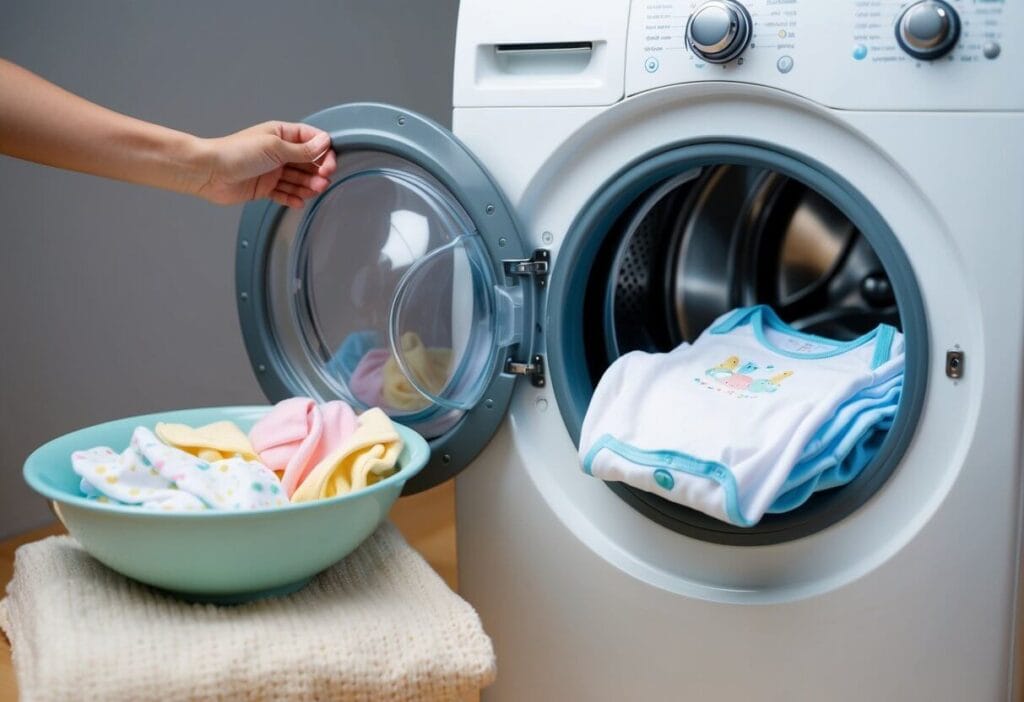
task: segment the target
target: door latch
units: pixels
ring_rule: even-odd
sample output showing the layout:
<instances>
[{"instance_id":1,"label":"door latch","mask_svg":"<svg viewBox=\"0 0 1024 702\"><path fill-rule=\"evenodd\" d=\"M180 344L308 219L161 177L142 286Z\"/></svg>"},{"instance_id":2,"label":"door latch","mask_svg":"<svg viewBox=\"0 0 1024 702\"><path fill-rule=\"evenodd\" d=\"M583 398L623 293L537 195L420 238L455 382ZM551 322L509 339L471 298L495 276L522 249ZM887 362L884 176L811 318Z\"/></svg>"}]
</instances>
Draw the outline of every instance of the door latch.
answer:
<instances>
[{"instance_id":1,"label":"door latch","mask_svg":"<svg viewBox=\"0 0 1024 702\"><path fill-rule=\"evenodd\" d=\"M510 358L506 359L505 370L506 373L528 377L531 383L535 387L545 387L546 383L544 372L544 364L543 357L538 354L531 357L529 363L517 362Z\"/></svg>"},{"instance_id":2,"label":"door latch","mask_svg":"<svg viewBox=\"0 0 1024 702\"><path fill-rule=\"evenodd\" d=\"M959 379L963 377L964 371L965 359L964 352L957 347L956 349L947 351L946 358L946 375L952 379Z\"/></svg>"}]
</instances>

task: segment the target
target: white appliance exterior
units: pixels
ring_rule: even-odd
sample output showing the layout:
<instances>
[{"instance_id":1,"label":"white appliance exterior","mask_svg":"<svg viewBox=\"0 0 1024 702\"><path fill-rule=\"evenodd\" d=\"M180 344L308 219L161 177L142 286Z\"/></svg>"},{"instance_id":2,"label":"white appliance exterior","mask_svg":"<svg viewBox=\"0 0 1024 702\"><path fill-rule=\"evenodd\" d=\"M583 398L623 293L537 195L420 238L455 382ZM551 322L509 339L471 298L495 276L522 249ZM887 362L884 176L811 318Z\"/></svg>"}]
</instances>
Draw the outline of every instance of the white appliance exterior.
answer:
<instances>
[{"instance_id":1,"label":"white appliance exterior","mask_svg":"<svg viewBox=\"0 0 1024 702\"><path fill-rule=\"evenodd\" d=\"M499 679L485 700L698 699L731 700L1007 700L1024 694L1012 662L1021 657L1017 616L1021 504L1022 359L1024 347L1024 92L1018 74L1024 55L1014 35L1024 35L1024 7L1016 3L955 1L965 18L965 34L952 59L923 65L886 51L886 33L899 3L862 0L831 2L760 0L746 3L755 19L755 41L742 66L700 67L675 46L693 2L673 0L520 2L462 1L456 51L454 133L481 159L515 206L530 245L551 249L555 276L559 274L558 247L576 216L604 183L637 158L686 141L751 141L801 155L836 171L870 201L896 233L915 271L928 317L930 353L928 396L912 442L893 478L856 513L812 537L770 546L730 547L684 537L647 520L595 479L583 475L551 390L519 383L508 419L486 450L457 480L459 588L479 612L498 652ZM494 57L496 44L593 42L589 64L566 53L518 63ZM791 12L795 46L763 39L776 10ZM959 347L966 355L964 379L954 381L945 376L945 351ZM855 60L850 53L862 40L881 61ZM980 46L995 40L1002 48L997 60L984 59ZM652 32L652 14L665 14L669 30ZM782 54L794 59L788 73L777 69ZM644 71L645 60L657 52L658 70Z\"/></svg>"}]
</instances>

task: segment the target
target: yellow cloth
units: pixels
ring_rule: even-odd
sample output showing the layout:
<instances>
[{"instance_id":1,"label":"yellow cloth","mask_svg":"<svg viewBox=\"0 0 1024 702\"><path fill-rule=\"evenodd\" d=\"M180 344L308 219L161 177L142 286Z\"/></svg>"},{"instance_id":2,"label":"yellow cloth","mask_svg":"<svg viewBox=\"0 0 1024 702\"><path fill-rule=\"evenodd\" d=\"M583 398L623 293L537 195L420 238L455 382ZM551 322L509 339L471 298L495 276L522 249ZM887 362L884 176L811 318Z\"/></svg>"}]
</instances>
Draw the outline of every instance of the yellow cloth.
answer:
<instances>
[{"instance_id":1,"label":"yellow cloth","mask_svg":"<svg viewBox=\"0 0 1024 702\"><path fill-rule=\"evenodd\" d=\"M209 462L228 459L237 455L249 461L259 461L258 456L245 433L231 421L220 421L197 428L182 424L158 423L155 428L155 433L164 443L196 456L201 459Z\"/></svg>"},{"instance_id":2,"label":"yellow cloth","mask_svg":"<svg viewBox=\"0 0 1024 702\"><path fill-rule=\"evenodd\" d=\"M432 393L439 393L448 381L452 355L451 349L435 348L427 348L415 332L406 332L400 339L403 357L416 381ZM431 402L418 392L402 371L396 359L392 356L386 362L383 369L382 399L384 404L392 409L405 410L417 410L425 407Z\"/></svg>"},{"instance_id":3,"label":"yellow cloth","mask_svg":"<svg viewBox=\"0 0 1024 702\"><path fill-rule=\"evenodd\" d=\"M393 473L403 444L392 422L382 410L374 407L358 417L359 427L339 448L323 459L301 483L291 497L291 502L302 502L331 497L362 489Z\"/></svg>"}]
</instances>

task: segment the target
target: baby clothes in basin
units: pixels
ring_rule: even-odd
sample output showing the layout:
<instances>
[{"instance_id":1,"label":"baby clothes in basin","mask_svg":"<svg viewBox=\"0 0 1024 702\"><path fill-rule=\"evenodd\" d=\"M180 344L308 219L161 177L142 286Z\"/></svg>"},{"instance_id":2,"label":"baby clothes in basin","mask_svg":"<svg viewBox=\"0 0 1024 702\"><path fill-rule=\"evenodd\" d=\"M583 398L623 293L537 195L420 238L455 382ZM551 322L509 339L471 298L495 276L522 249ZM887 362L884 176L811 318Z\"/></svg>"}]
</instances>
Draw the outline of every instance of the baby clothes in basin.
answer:
<instances>
[{"instance_id":1,"label":"baby clothes in basin","mask_svg":"<svg viewBox=\"0 0 1024 702\"><path fill-rule=\"evenodd\" d=\"M120 454L105 446L74 452L71 457L73 470L82 478L81 489L88 496L99 500L163 511L196 511L210 508L232 510L256 509L283 506L288 502L277 476L262 464L238 456L214 461L208 461L163 443L147 428L138 426L133 433L129 447Z\"/></svg>"},{"instance_id":2,"label":"baby clothes in basin","mask_svg":"<svg viewBox=\"0 0 1024 702\"><path fill-rule=\"evenodd\" d=\"M231 421L221 421L195 428L183 424L169 423L158 423L153 431L157 437L166 444L207 461L213 461L238 456L251 461L257 460L257 455L245 433Z\"/></svg>"},{"instance_id":3,"label":"baby clothes in basin","mask_svg":"<svg viewBox=\"0 0 1024 702\"><path fill-rule=\"evenodd\" d=\"M365 412L358 417L358 427L340 446L321 460L298 487L291 497L293 503L332 497L364 488L394 473L403 445L400 437L388 417L379 409L374 408Z\"/></svg>"},{"instance_id":4,"label":"baby clothes in basin","mask_svg":"<svg viewBox=\"0 0 1024 702\"><path fill-rule=\"evenodd\" d=\"M282 485L289 498L320 461L338 448L356 431L358 420L352 408L344 402L334 401L319 405L311 398L297 397L284 400L275 405L267 415L255 423L249 432L249 438L261 461L282 477Z\"/></svg>"}]
</instances>

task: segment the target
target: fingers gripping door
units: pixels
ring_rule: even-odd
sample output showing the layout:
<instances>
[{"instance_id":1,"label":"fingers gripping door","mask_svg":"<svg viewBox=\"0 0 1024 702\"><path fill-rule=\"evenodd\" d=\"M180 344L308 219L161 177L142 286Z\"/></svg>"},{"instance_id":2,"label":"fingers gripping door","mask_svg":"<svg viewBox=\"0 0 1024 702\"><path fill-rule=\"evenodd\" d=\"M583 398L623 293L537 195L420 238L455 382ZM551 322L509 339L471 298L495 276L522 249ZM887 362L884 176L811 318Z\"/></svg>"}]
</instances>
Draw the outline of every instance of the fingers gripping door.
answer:
<instances>
[{"instance_id":1,"label":"fingers gripping door","mask_svg":"<svg viewBox=\"0 0 1024 702\"><path fill-rule=\"evenodd\" d=\"M424 118L389 106L358 104L331 108L306 120L330 132L340 165L329 189L301 213L263 201L246 206L240 227L237 266L240 318L248 351L263 390L272 401L299 394L346 401L360 409L376 406L433 441L433 464L408 486L414 492L443 481L465 466L484 447L505 414L515 377L503 371L507 362L530 358L535 294L529 279L506 275L503 260L526 258L511 211L487 172L448 131Z\"/></svg>"}]
</instances>

